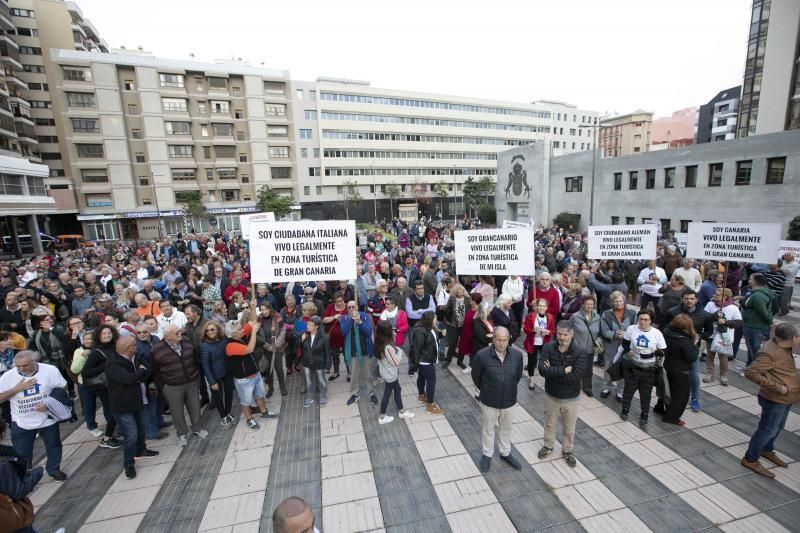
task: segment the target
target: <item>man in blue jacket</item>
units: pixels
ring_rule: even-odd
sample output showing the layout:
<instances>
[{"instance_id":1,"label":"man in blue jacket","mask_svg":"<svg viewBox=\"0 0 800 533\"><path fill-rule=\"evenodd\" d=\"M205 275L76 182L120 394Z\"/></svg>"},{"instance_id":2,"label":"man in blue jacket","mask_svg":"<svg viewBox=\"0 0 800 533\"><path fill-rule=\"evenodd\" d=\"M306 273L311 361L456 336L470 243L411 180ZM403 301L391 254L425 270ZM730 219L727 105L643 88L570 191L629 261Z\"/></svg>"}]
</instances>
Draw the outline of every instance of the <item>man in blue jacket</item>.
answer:
<instances>
[{"instance_id":1,"label":"man in blue jacket","mask_svg":"<svg viewBox=\"0 0 800 533\"><path fill-rule=\"evenodd\" d=\"M377 406L378 400L374 390L374 385L372 369L373 359L372 322L367 313L358 311L355 301L349 301L347 305L347 315L340 318L340 328L344 341L345 362L350 370L351 380L350 389L351 395L346 404L351 405L368 392L372 404Z\"/></svg>"}]
</instances>

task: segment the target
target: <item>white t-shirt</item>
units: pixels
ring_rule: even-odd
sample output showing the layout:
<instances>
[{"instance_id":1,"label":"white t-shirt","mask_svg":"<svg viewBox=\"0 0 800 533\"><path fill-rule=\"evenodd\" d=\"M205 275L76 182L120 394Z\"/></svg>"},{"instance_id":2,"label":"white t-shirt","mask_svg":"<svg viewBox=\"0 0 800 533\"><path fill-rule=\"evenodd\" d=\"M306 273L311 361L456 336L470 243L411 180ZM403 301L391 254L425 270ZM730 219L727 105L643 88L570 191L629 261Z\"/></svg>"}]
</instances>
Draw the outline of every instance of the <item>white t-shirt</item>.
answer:
<instances>
[{"instance_id":1,"label":"white t-shirt","mask_svg":"<svg viewBox=\"0 0 800 533\"><path fill-rule=\"evenodd\" d=\"M739 309L735 304L731 304L722 308L722 313L726 321L737 320L742 320L743 318ZM704 311L716 316L719 308L715 302L711 301L705 305ZM714 322L715 326L715 334L717 330L716 317Z\"/></svg>"},{"instance_id":2,"label":"white t-shirt","mask_svg":"<svg viewBox=\"0 0 800 533\"><path fill-rule=\"evenodd\" d=\"M53 389L66 387L67 383L55 366L39 363L36 373L32 377L36 377L37 381L36 385L11 397L10 402L12 419L21 429L37 429L49 426L57 422L49 417L47 412L40 412L35 409L47 397ZM0 376L0 393L13 389L24 377L14 368Z\"/></svg>"},{"instance_id":3,"label":"white t-shirt","mask_svg":"<svg viewBox=\"0 0 800 533\"><path fill-rule=\"evenodd\" d=\"M188 322L188 320L183 312L177 310L173 310L171 317L166 317L165 315L161 314L156 317L159 324L161 330L165 329L169 325L173 325L177 326L182 329L183 329Z\"/></svg>"},{"instance_id":4,"label":"white t-shirt","mask_svg":"<svg viewBox=\"0 0 800 533\"><path fill-rule=\"evenodd\" d=\"M636 364L640 366L651 366L655 364L655 358L653 354L657 350L662 350L666 349L666 342L661 332L657 329L652 327L649 331L643 331L636 325L631 325L626 330L623 337L626 340L630 341L630 347L629 358Z\"/></svg>"}]
</instances>

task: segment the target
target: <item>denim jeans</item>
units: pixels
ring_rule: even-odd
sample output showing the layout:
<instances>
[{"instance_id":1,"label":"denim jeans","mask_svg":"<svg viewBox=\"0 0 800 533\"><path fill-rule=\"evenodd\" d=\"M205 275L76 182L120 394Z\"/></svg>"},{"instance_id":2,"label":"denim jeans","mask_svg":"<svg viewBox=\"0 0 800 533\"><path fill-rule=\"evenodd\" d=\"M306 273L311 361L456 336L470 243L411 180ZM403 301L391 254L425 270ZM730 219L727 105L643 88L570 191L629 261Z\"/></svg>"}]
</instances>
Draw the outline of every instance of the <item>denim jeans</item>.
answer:
<instances>
[{"instance_id":1,"label":"denim jeans","mask_svg":"<svg viewBox=\"0 0 800 533\"><path fill-rule=\"evenodd\" d=\"M701 390L700 381L700 369L701 365L700 361L698 357L692 364L690 371L690 382L691 400L699 400L700 390Z\"/></svg>"},{"instance_id":2,"label":"denim jeans","mask_svg":"<svg viewBox=\"0 0 800 533\"><path fill-rule=\"evenodd\" d=\"M791 405L787 404L779 404L765 399L759 396L758 401L762 408L762 411L758 426L755 432L752 436L745 456L748 461L753 462L758 460L762 452L770 452L774 451L774 442L776 438L784 428L786 422L790 411Z\"/></svg>"},{"instance_id":3,"label":"denim jeans","mask_svg":"<svg viewBox=\"0 0 800 533\"><path fill-rule=\"evenodd\" d=\"M146 439L156 439L158 436L163 423L163 414L165 407L164 399L160 395L154 399L150 399L148 404L143 407L146 414Z\"/></svg>"},{"instance_id":4,"label":"denim jeans","mask_svg":"<svg viewBox=\"0 0 800 533\"><path fill-rule=\"evenodd\" d=\"M52 474L60 470L62 455L62 445L60 435L59 423L54 424L41 428L28 430L19 427L16 423L12 423L11 428L11 436L13 448L21 456L27 458L28 469L32 468L32 460L34 444L37 433L44 443L47 457L46 468L47 473Z\"/></svg>"},{"instance_id":5,"label":"denim jeans","mask_svg":"<svg viewBox=\"0 0 800 533\"><path fill-rule=\"evenodd\" d=\"M146 436L146 422L147 414L144 407L135 413L116 414L117 423L123 437L123 461L124 467L134 466L135 461L134 456L146 450L145 434Z\"/></svg>"},{"instance_id":6,"label":"denim jeans","mask_svg":"<svg viewBox=\"0 0 800 533\"><path fill-rule=\"evenodd\" d=\"M755 359L759 351L764 340L768 337L770 329L769 327L763 328L756 328L745 326L743 326L743 336L745 340L748 352L747 359L747 366L749 366Z\"/></svg>"},{"instance_id":7,"label":"denim jeans","mask_svg":"<svg viewBox=\"0 0 800 533\"><path fill-rule=\"evenodd\" d=\"M779 303L780 313L785 314L789 312L789 308L793 294L794 289L794 285L785 285L780 295L780 301ZM795 282L793 279L791 283Z\"/></svg>"},{"instance_id":8,"label":"denim jeans","mask_svg":"<svg viewBox=\"0 0 800 533\"><path fill-rule=\"evenodd\" d=\"M80 384L78 390L82 408L84 421L88 430L93 430L97 428L96 415L96 401L97 399L95 391L87 388L84 385Z\"/></svg>"},{"instance_id":9,"label":"denim jeans","mask_svg":"<svg viewBox=\"0 0 800 533\"><path fill-rule=\"evenodd\" d=\"M435 395L436 375L435 364L422 364L424 365L419 365L418 370L417 385L419 394L426 394L427 403L433 403Z\"/></svg>"},{"instance_id":10,"label":"denim jeans","mask_svg":"<svg viewBox=\"0 0 800 533\"><path fill-rule=\"evenodd\" d=\"M313 400L315 390L313 381L315 375L319 389L319 397L320 401L327 401L327 380L322 369L318 370L315 370L305 367L303 368L306 386L305 396L306 400Z\"/></svg>"}]
</instances>

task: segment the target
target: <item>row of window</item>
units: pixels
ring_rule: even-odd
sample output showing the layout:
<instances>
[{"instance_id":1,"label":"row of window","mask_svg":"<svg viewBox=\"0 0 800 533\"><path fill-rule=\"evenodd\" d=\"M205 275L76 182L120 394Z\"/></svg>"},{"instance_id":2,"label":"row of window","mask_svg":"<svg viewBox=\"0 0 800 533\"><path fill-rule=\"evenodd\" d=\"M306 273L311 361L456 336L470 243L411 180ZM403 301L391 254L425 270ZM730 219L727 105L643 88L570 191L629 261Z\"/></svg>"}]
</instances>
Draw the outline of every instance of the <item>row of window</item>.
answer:
<instances>
[{"instance_id":1,"label":"row of window","mask_svg":"<svg viewBox=\"0 0 800 533\"><path fill-rule=\"evenodd\" d=\"M511 131L519 131L539 133L550 133L550 126L533 126L513 124L490 123L471 121L399 116L377 115L358 113L349 113L322 111L322 120L337 120L356 121L424 125L484 129L491 129Z\"/></svg>"},{"instance_id":2,"label":"row of window","mask_svg":"<svg viewBox=\"0 0 800 533\"><path fill-rule=\"evenodd\" d=\"M786 157L767 158L767 169L765 179L766 185L783 184L786 164ZM752 160L736 161L736 168L735 185L740 186L750 185L752 174ZM720 162L708 164L708 187L718 187L722 185L722 177L724 164ZM698 166L694 165L685 166L685 175L684 188L692 188L697 186ZM674 188L676 171L675 167L664 168L664 189ZM648 169L644 171L645 183L645 189L656 189L656 169ZM638 189L639 171L628 171L628 189L633 190ZM622 190L623 172L614 173L614 190Z\"/></svg>"},{"instance_id":3,"label":"row of window","mask_svg":"<svg viewBox=\"0 0 800 533\"><path fill-rule=\"evenodd\" d=\"M459 176L496 176L496 169L458 168L433 168L429 169L419 168L385 168L332 168L326 167L325 172L325 176L426 176L434 175L439 176L450 176L454 175Z\"/></svg>"},{"instance_id":4,"label":"row of window","mask_svg":"<svg viewBox=\"0 0 800 533\"><path fill-rule=\"evenodd\" d=\"M359 95L325 92L321 92L319 97L323 100L346 102L423 108L485 113L530 117L535 118L551 118L551 111L534 111L486 106L454 103L402 98L398 98L364 95Z\"/></svg>"},{"instance_id":5,"label":"row of window","mask_svg":"<svg viewBox=\"0 0 800 533\"><path fill-rule=\"evenodd\" d=\"M35 196L47 196L46 188L44 182L44 178L38 177L7 174L0 174L0 195L22 195L27 194Z\"/></svg>"},{"instance_id":6,"label":"row of window","mask_svg":"<svg viewBox=\"0 0 800 533\"><path fill-rule=\"evenodd\" d=\"M322 133L322 137L327 139L348 140L365 140L388 141L413 142L423 142L428 143L432 142L462 144L479 144L509 146L524 146L530 144L531 140L520 140L496 138L484 138L436 135L427 135L396 133L359 132L330 130L325 129Z\"/></svg>"},{"instance_id":7,"label":"row of window","mask_svg":"<svg viewBox=\"0 0 800 533\"><path fill-rule=\"evenodd\" d=\"M662 235L665 235L668 231L676 229L671 227L672 219L659 219ZM678 232L685 233L689 231L689 224L693 222L692 220L679 220L679 225ZM625 225L631 225L636 224L636 217L625 217ZM619 216L611 216L611 225L620 225L621 219ZM653 218L643 217L641 219L641 224L649 224L654 223Z\"/></svg>"},{"instance_id":8,"label":"row of window","mask_svg":"<svg viewBox=\"0 0 800 533\"><path fill-rule=\"evenodd\" d=\"M161 87L176 88L185 88L185 76L181 74L159 73L159 84ZM263 81L263 91L267 94L285 94L285 82ZM207 81L210 89L216 89L227 90L228 78L208 76ZM204 90L204 78L200 76L194 76L197 90ZM231 89L234 96L241 95L241 87L236 86L232 86Z\"/></svg>"},{"instance_id":9,"label":"row of window","mask_svg":"<svg viewBox=\"0 0 800 533\"><path fill-rule=\"evenodd\" d=\"M450 152L422 152L388 151L354 150L324 149L324 157L329 158L354 158L377 159L433 159L456 160L497 160L497 153L472 153Z\"/></svg>"},{"instance_id":10,"label":"row of window","mask_svg":"<svg viewBox=\"0 0 800 533\"><path fill-rule=\"evenodd\" d=\"M233 167L200 168L200 173L205 175L207 181L222 180L238 180L243 184L250 183L249 173L238 173L238 169ZM103 168L97 169L81 169L81 179L84 184L90 184L109 183L108 169ZM191 168L172 168L171 173L172 182L193 181L198 179L197 174L198 170ZM271 167L271 179L286 180L291 178L291 167ZM150 176L139 176L139 186L148 187L152 185Z\"/></svg>"}]
</instances>

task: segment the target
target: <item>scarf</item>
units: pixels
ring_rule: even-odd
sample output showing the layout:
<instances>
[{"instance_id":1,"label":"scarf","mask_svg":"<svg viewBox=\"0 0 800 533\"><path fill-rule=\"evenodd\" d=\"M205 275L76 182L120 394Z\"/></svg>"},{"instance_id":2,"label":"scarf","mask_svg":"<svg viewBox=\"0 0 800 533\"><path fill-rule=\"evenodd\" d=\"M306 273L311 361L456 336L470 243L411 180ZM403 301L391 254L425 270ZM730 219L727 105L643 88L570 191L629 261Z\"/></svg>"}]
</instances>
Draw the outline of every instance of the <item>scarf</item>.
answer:
<instances>
[{"instance_id":1,"label":"scarf","mask_svg":"<svg viewBox=\"0 0 800 533\"><path fill-rule=\"evenodd\" d=\"M395 307L395 308L394 312L390 312L386 309L382 312L380 316L380 320L386 320L391 321L395 319L399 311L399 307Z\"/></svg>"},{"instance_id":2,"label":"scarf","mask_svg":"<svg viewBox=\"0 0 800 533\"><path fill-rule=\"evenodd\" d=\"M360 338L360 333L358 330L358 325L353 320L353 325L350 329L345 340L345 363L349 366L352 358L351 345L355 343L356 351L356 355L360 364L362 356Z\"/></svg>"}]
</instances>

